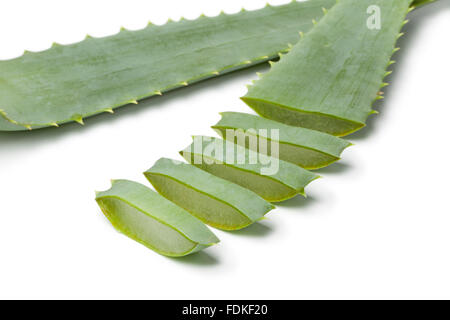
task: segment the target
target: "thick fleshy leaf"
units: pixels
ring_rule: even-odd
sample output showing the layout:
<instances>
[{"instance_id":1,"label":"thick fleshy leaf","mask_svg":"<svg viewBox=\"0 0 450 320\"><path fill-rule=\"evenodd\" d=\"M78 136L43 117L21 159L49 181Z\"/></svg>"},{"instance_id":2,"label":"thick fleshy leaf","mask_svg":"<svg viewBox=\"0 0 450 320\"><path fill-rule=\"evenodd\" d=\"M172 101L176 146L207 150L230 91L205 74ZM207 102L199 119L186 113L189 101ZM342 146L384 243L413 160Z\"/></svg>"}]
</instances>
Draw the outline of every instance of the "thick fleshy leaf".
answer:
<instances>
[{"instance_id":1,"label":"thick fleshy leaf","mask_svg":"<svg viewBox=\"0 0 450 320\"><path fill-rule=\"evenodd\" d=\"M191 215L186 211L143 185L128 180L118 180L113 182L111 189L107 191L97 193L96 201L105 215L116 229L136 241L163 255L177 257L188 255L220 242L218 238L199 220Z\"/></svg>"},{"instance_id":2,"label":"thick fleshy leaf","mask_svg":"<svg viewBox=\"0 0 450 320\"><path fill-rule=\"evenodd\" d=\"M372 102L383 97L379 89L386 85L383 80L390 72L385 70L391 63L391 57L396 50L395 45L412 0L340 0L294 48L257 81L250 87L246 96L241 99L262 116L291 125L309 128L340 136L346 135L363 128L369 115L375 113L372 109Z\"/></svg>"},{"instance_id":3,"label":"thick fleshy leaf","mask_svg":"<svg viewBox=\"0 0 450 320\"><path fill-rule=\"evenodd\" d=\"M336 0L315 0L306 2L295 2L277 7L268 6L260 10L229 15L223 14L212 18L203 16L193 21L183 19L178 22L170 22L162 26L151 25L140 31L123 30L116 35L103 38L88 37L84 42L66 46L56 44L49 50L37 53L26 52L22 57L6 61L0 61L0 116L0 130L20 130L50 126L72 121L82 123L85 117L104 112L110 112L117 107L135 103L139 100L156 95L212 77L273 59L281 52L288 52L290 44L297 43L300 31L308 31L312 26L312 20L322 17L322 7L331 7Z\"/></svg>"},{"instance_id":4,"label":"thick fleshy leaf","mask_svg":"<svg viewBox=\"0 0 450 320\"><path fill-rule=\"evenodd\" d=\"M244 188L238 185L210 174L192 165L164 158L158 161L153 167L144 173L148 179L159 193L171 201L188 211L207 224L216 228L226 230L236 230L244 228L263 218L265 214L274 208L273 206L251 191Z\"/></svg>"},{"instance_id":5,"label":"thick fleshy leaf","mask_svg":"<svg viewBox=\"0 0 450 320\"><path fill-rule=\"evenodd\" d=\"M269 153L271 152L271 144L273 141L279 143L279 158L286 161L299 165L306 169L317 169L327 166L340 159L341 154L343 150L352 144L347 141L322 132L299 127L290 126L282 123L249 114L233 112L224 112L220 121L212 127L214 129L225 138L254 151L259 151L260 144L266 146Z\"/></svg>"},{"instance_id":6,"label":"thick fleshy leaf","mask_svg":"<svg viewBox=\"0 0 450 320\"><path fill-rule=\"evenodd\" d=\"M304 189L309 183L318 178L318 176L296 165L265 154L258 153L233 143L233 142L215 138L198 136L194 138L194 142L184 150L180 152L185 159L192 164L212 174L240 185L256 193L269 202L280 202L291 198L299 194L304 195Z\"/></svg>"}]
</instances>

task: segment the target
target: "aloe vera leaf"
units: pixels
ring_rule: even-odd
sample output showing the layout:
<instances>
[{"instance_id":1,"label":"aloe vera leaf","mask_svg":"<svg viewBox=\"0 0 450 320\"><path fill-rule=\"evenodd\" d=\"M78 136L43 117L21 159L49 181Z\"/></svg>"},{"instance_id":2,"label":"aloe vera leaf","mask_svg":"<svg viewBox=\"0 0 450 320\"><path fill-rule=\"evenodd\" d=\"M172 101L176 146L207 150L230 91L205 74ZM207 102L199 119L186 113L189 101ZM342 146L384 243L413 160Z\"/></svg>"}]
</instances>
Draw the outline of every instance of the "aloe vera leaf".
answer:
<instances>
[{"instance_id":1,"label":"aloe vera leaf","mask_svg":"<svg viewBox=\"0 0 450 320\"><path fill-rule=\"evenodd\" d=\"M192 144L182 151L180 153L188 162L212 174L237 184L254 192L269 202L280 202L292 198L299 194L305 196L305 187L319 176L298 166L271 156L259 153L245 148L232 142L216 138L201 136L194 136Z\"/></svg>"},{"instance_id":2,"label":"aloe vera leaf","mask_svg":"<svg viewBox=\"0 0 450 320\"><path fill-rule=\"evenodd\" d=\"M380 88L384 86L383 79L389 74L386 70L391 63L391 57L396 50L395 44L412 0L340 0L294 48L257 81L249 89L247 95L242 99L259 114L265 117L291 125L300 126L325 132L339 136L347 135L364 127L369 115L375 113L371 107L373 102L381 97ZM370 17L368 10L372 5L380 8L382 22L380 30L368 28L367 21Z\"/></svg>"},{"instance_id":3,"label":"aloe vera leaf","mask_svg":"<svg viewBox=\"0 0 450 320\"><path fill-rule=\"evenodd\" d=\"M205 223L213 227L224 230L237 230L245 228L257 221L261 220L274 207L253 192L238 185L210 174L194 166L167 158L163 158L156 162L156 164L144 174L160 194L192 214Z\"/></svg>"},{"instance_id":4,"label":"aloe vera leaf","mask_svg":"<svg viewBox=\"0 0 450 320\"><path fill-rule=\"evenodd\" d=\"M340 138L318 131L286 125L282 123L245 113L231 112L221 112L222 119L215 125L211 127L224 138L230 140L254 151L258 152L260 142L267 146L270 155L272 138L270 132L275 129L278 132L279 154L280 159L299 165L304 168L310 170L322 168L327 166L339 160L343 150L351 145L351 143ZM227 134L230 129L234 134ZM249 143L252 139L256 143Z\"/></svg>"},{"instance_id":5,"label":"aloe vera leaf","mask_svg":"<svg viewBox=\"0 0 450 320\"><path fill-rule=\"evenodd\" d=\"M335 4L335 0L315 0L301 3L294 2L281 6L268 6L259 10L229 15L223 14L212 18L203 16L193 21L184 19L178 22L170 22L163 26L150 25L141 31L122 30L118 35L102 38L87 37L85 41L66 46L56 44L46 51L37 53L26 52L23 56L12 60L0 61L0 116L0 130L21 130L62 124L71 121L82 123L84 118L103 112L113 112L114 108L128 104L209 78L273 59L281 52L287 52L289 45L298 42L300 31L308 31L312 26L311 20L322 17L322 7L328 8Z\"/></svg>"},{"instance_id":6,"label":"aloe vera leaf","mask_svg":"<svg viewBox=\"0 0 450 320\"><path fill-rule=\"evenodd\" d=\"M204 249L220 241L203 223L183 209L174 204L150 189L138 183L125 180L114 180L110 190L97 193L96 200L105 215L116 229L134 240L163 255L174 257L182 257Z\"/></svg>"}]
</instances>

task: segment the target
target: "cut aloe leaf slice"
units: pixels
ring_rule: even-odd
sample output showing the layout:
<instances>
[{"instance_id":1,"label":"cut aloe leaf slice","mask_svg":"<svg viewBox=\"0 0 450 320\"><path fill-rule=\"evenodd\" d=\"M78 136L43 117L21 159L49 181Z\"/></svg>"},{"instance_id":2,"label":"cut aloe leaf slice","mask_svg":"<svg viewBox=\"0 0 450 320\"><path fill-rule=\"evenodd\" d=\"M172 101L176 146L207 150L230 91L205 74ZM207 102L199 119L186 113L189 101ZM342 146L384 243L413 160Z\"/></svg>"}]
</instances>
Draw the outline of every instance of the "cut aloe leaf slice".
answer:
<instances>
[{"instance_id":1,"label":"cut aloe leaf slice","mask_svg":"<svg viewBox=\"0 0 450 320\"><path fill-rule=\"evenodd\" d=\"M174 257L179 257L188 255L201 250L219 242L218 238L199 220L191 215L186 211L143 185L128 180L118 180L113 182L111 189L107 191L97 193L96 201L105 215L116 229L129 237L162 255Z\"/></svg>"},{"instance_id":2,"label":"cut aloe leaf slice","mask_svg":"<svg viewBox=\"0 0 450 320\"><path fill-rule=\"evenodd\" d=\"M222 112L222 118L216 125L212 126L222 137L254 151L258 152L260 143L265 145L270 155L271 150L270 147L273 140L279 143L279 158L286 161L299 165L306 169L310 170L325 167L340 159L341 154L345 148L349 147L351 143L347 141L325 133L314 130L286 125L282 123L245 113L229 112Z\"/></svg>"},{"instance_id":3,"label":"cut aloe leaf slice","mask_svg":"<svg viewBox=\"0 0 450 320\"><path fill-rule=\"evenodd\" d=\"M256 194L238 185L210 174L194 166L174 160L163 158L158 161L153 167L144 173L147 178L159 193L176 204L185 209L205 223L213 227L224 230L237 230L242 229L262 219L266 213L275 208Z\"/></svg>"},{"instance_id":4,"label":"cut aloe leaf slice","mask_svg":"<svg viewBox=\"0 0 450 320\"><path fill-rule=\"evenodd\" d=\"M262 116L288 124L318 130L339 136L347 135L364 127L369 115L375 113L371 108L374 101L383 97L379 89L386 85L382 80L389 74L386 70L391 63L391 57L396 50L395 45L412 0L340 0L300 41L297 45L265 74L249 88L247 95L241 99Z\"/></svg>"},{"instance_id":5,"label":"cut aloe leaf slice","mask_svg":"<svg viewBox=\"0 0 450 320\"><path fill-rule=\"evenodd\" d=\"M253 191L269 202L280 202L291 198L299 194L305 195L304 190L309 183L318 178L317 175L291 163L270 156L255 152L233 143L233 142L211 137L197 136L191 145L180 153L188 162L212 174L235 183Z\"/></svg>"},{"instance_id":6,"label":"cut aloe leaf slice","mask_svg":"<svg viewBox=\"0 0 450 320\"><path fill-rule=\"evenodd\" d=\"M28 52L16 59L0 62L0 130L23 130L48 126L53 126L72 121L83 123L84 118L100 113L112 113L114 108L129 104L136 104L138 100L153 96L206 79L276 58L279 52L287 52L290 45L299 41L299 31L307 32L313 25L311 21L322 17L322 7L328 8L335 4L335 0L316 0L305 2L294 2L281 6L271 6L255 11L244 11L230 15L224 13L212 18L203 15L197 20L182 20L178 22L169 22L162 26L151 25L140 31L121 30L117 35L103 38L87 37L85 41L67 46L55 44L48 50L36 53Z\"/></svg>"}]
</instances>

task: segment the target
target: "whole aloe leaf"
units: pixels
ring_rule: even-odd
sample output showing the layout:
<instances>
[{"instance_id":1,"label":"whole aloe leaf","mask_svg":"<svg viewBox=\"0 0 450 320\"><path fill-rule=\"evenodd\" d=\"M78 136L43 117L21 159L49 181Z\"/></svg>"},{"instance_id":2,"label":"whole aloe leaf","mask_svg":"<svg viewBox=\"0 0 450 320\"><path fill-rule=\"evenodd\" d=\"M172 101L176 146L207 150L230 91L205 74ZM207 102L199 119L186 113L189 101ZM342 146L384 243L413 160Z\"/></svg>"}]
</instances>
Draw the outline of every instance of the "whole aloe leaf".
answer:
<instances>
[{"instance_id":1,"label":"whole aloe leaf","mask_svg":"<svg viewBox=\"0 0 450 320\"><path fill-rule=\"evenodd\" d=\"M258 153L238 145L230 141L210 137L196 136L192 144L182 151L180 153L188 162L212 174L235 183L254 192L269 202L280 202L296 196L299 194L305 196L305 187L319 176L298 166L271 156Z\"/></svg>"},{"instance_id":2,"label":"whole aloe leaf","mask_svg":"<svg viewBox=\"0 0 450 320\"><path fill-rule=\"evenodd\" d=\"M392 63L391 57L396 50L395 46L412 0L340 0L296 46L253 85L249 87L247 95L241 99L262 116L288 124L318 130L339 136L343 136L358 130L365 126L365 122L369 115L375 113L372 109L372 103L381 97L380 88L387 84L382 81L390 72L385 70ZM379 8L381 23L379 27L368 25L372 15L377 13L372 8Z\"/></svg>"},{"instance_id":3,"label":"whole aloe leaf","mask_svg":"<svg viewBox=\"0 0 450 320\"><path fill-rule=\"evenodd\" d=\"M163 158L158 161L153 167L144 173L147 178L159 193L168 199L186 210L207 224L213 227L224 230L238 230L246 227L263 218L265 214L274 208L271 204L265 201L256 194L247 189L223 179L217 177L189 164L178 162L174 160Z\"/></svg>"},{"instance_id":4,"label":"whole aloe leaf","mask_svg":"<svg viewBox=\"0 0 450 320\"><path fill-rule=\"evenodd\" d=\"M299 165L306 169L312 170L322 168L340 160L340 156L344 149L350 146L350 142L322 132L299 127L290 126L282 123L249 114L233 112L224 112L221 119L216 125L212 126L223 138L230 140L254 151L258 151L260 147L260 143L267 147L269 154L271 151L270 147L272 142L271 131L277 130L278 139L276 141L279 145L279 158L286 161ZM251 145L250 140L256 140L256 142ZM234 134L228 134L230 129Z\"/></svg>"},{"instance_id":5,"label":"whole aloe leaf","mask_svg":"<svg viewBox=\"0 0 450 320\"><path fill-rule=\"evenodd\" d=\"M276 7L268 6L260 10L229 15L224 14L211 18L203 16L193 21L185 20L170 22L163 26L150 25L141 31L122 30L118 35L102 38L87 37L85 41L66 46L56 44L49 50L37 53L26 52L23 56L9 61L0 61L0 116L0 130L19 130L56 125L71 121L83 122L83 118L103 112L113 112L114 108L128 104L209 78L266 61L289 49L289 44L297 43L300 31L308 31L312 26L312 19L318 20L322 15L322 7L328 8L335 4L335 0L315 0L301 3L296 2Z\"/></svg>"},{"instance_id":6,"label":"whole aloe leaf","mask_svg":"<svg viewBox=\"0 0 450 320\"><path fill-rule=\"evenodd\" d=\"M111 189L107 191L97 193L96 200L105 215L116 229L136 241L163 255L177 257L188 255L208 247L219 242L218 238L200 221L187 212L143 185L128 180L118 180L113 182Z\"/></svg>"}]
</instances>

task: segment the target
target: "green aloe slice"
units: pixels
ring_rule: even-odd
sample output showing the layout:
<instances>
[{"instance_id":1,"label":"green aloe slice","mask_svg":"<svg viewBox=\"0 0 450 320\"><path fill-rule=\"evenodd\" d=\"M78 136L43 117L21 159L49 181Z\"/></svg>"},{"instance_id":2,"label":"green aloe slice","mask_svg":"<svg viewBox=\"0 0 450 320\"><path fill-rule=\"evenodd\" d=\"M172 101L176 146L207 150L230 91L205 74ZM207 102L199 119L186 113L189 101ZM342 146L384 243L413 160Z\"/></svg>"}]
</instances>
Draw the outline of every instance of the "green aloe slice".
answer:
<instances>
[{"instance_id":1,"label":"green aloe slice","mask_svg":"<svg viewBox=\"0 0 450 320\"><path fill-rule=\"evenodd\" d=\"M253 191L264 199L270 202L280 202L291 198L299 194L305 196L304 189L311 182L319 177L319 176L300 167L291 163L247 149L232 142L210 137L196 136L192 144L180 153L188 162L212 174L235 183Z\"/></svg>"},{"instance_id":2,"label":"green aloe slice","mask_svg":"<svg viewBox=\"0 0 450 320\"><path fill-rule=\"evenodd\" d=\"M0 130L20 130L58 125L70 121L83 122L83 118L103 112L112 113L114 108L129 104L135 104L139 100L153 96L209 78L277 58L279 52L287 52L290 45L299 41L299 31L308 31L313 25L311 21L322 17L322 7L330 8L336 0L315 0L301 3L295 2L281 6L270 6L254 11L243 11L237 14L222 14L213 18L202 16L194 21L183 19L178 22L170 22L163 26L150 25L146 28L138 31L121 30L117 35L103 38L87 37L85 41L67 46L56 44L46 51L35 53L27 52L19 58L0 62Z\"/></svg>"},{"instance_id":3,"label":"green aloe slice","mask_svg":"<svg viewBox=\"0 0 450 320\"><path fill-rule=\"evenodd\" d=\"M294 48L257 81L250 87L246 96L241 99L262 116L288 124L318 130L339 136L347 135L364 127L369 115L375 113L371 107L373 102L381 97L380 88L386 85L382 80L390 73L385 70L392 63L391 56L396 51L395 45L412 1L408 0L340 0ZM380 29L373 28L372 19L376 11L377 6L381 15Z\"/></svg>"},{"instance_id":4,"label":"green aloe slice","mask_svg":"<svg viewBox=\"0 0 450 320\"><path fill-rule=\"evenodd\" d=\"M174 257L179 257L188 255L201 250L219 242L218 238L200 221L187 212L143 185L128 180L118 180L113 182L111 189L107 191L97 193L96 201L105 215L116 229L134 240L163 255Z\"/></svg>"},{"instance_id":5,"label":"green aloe slice","mask_svg":"<svg viewBox=\"0 0 450 320\"><path fill-rule=\"evenodd\" d=\"M290 126L285 124L250 114L233 112L224 112L221 119L216 125L212 126L223 138L230 140L254 151L258 151L258 147L260 142L268 146L268 151L270 155L270 142L274 139L271 135L272 130L276 130L278 136L279 150L279 158L286 161L299 165L306 169L310 170L325 167L338 160L340 160L340 156L344 149L350 146L350 142L322 132L299 127ZM230 129L232 134L228 133Z\"/></svg>"},{"instance_id":6,"label":"green aloe slice","mask_svg":"<svg viewBox=\"0 0 450 320\"><path fill-rule=\"evenodd\" d=\"M238 185L210 174L194 166L188 164L165 158L156 161L156 164L144 174L160 194L189 212L205 223L213 227L224 230L237 230L242 229L262 219L264 215L274 208L271 204L267 202L251 191L244 188Z\"/></svg>"}]
</instances>

